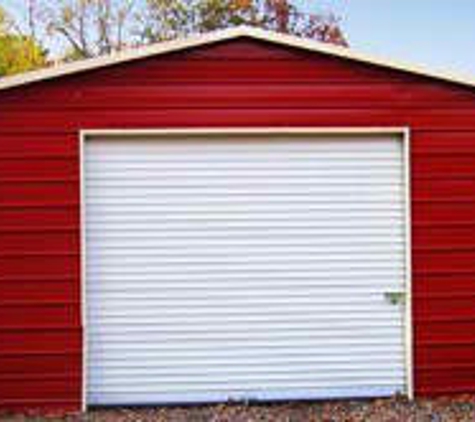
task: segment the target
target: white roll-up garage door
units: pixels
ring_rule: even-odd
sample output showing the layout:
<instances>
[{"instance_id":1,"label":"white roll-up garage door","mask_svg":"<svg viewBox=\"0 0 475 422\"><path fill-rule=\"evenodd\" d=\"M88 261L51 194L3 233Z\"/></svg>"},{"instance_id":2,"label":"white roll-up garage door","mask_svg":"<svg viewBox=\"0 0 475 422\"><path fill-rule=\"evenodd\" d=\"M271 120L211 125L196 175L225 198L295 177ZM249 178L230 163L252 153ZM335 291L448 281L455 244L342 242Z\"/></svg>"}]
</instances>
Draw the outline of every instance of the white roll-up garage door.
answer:
<instances>
[{"instance_id":1,"label":"white roll-up garage door","mask_svg":"<svg viewBox=\"0 0 475 422\"><path fill-rule=\"evenodd\" d=\"M123 137L119 139L92 137L85 142L84 164L86 243L87 377L87 404L137 404L234 400L384 396L405 390L404 305L397 302L406 277L405 258L405 201L403 144L396 136L232 136L220 137Z\"/></svg>"}]
</instances>

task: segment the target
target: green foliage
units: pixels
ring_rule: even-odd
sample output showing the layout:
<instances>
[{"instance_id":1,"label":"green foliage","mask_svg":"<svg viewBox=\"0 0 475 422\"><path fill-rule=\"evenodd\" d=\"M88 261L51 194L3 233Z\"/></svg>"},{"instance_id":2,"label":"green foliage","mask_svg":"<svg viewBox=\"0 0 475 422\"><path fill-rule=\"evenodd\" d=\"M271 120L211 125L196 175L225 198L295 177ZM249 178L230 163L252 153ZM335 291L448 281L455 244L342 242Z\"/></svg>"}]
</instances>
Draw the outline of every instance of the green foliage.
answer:
<instances>
[{"instance_id":1,"label":"green foliage","mask_svg":"<svg viewBox=\"0 0 475 422\"><path fill-rule=\"evenodd\" d=\"M336 44L347 45L337 18L329 14L311 14L302 11L296 0L54 0L28 0L26 12L21 24L15 21L0 7L0 76L33 69L46 65L46 56L41 44L62 47L62 61L72 61L107 54L129 48L215 30L243 25L255 26L267 29Z\"/></svg>"},{"instance_id":2,"label":"green foliage","mask_svg":"<svg viewBox=\"0 0 475 422\"><path fill-rule=\"evenodd\" d=\"M19 35L5 34L0 35L0 76L4 76L36 69L44 66L47 64L45 51L32 40L31 38Z\"/></svg>"},{"instance_id":3,"label":"green foliage","mask_svg":"<svg viewBox=\"0 0 475 422\"><path fill-rule=\"evenodd\" d=\"M32 37L24 36L15 30L15 24L5 10L0 7L0 77L13 74L32 70L40 67L44 67L47 63L45 50L41 46L36 43Z\"/></svg>"}]
</instances>

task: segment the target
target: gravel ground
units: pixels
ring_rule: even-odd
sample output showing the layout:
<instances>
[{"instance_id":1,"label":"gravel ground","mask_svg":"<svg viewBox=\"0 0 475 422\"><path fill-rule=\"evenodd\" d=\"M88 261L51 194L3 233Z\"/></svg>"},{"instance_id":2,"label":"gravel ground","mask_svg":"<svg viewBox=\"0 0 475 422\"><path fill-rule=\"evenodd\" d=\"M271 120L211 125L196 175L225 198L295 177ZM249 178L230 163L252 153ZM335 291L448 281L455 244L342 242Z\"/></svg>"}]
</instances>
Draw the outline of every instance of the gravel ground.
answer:
<instances>
[{"instance_id":1,"label":"gravel ground","mask_svg":"<svg viewBox=\"0 0 475 422\"><path fill-rule=\"evenodd\" d=\"M0 422L41 422L45 421L86 422L240 422L301 422L305 421L342 422L475 422L475 396L464 395L455 397L443 397L432 400L424 399L410 402L403 398L381 399L366 401L297 402L278 404L255 404L251 405L235 404L181 407L127 408L101 409L91 411L86 414L61 416L53 415L46 417L14 415L0 415Z\"/></svg>"}]
</instances>

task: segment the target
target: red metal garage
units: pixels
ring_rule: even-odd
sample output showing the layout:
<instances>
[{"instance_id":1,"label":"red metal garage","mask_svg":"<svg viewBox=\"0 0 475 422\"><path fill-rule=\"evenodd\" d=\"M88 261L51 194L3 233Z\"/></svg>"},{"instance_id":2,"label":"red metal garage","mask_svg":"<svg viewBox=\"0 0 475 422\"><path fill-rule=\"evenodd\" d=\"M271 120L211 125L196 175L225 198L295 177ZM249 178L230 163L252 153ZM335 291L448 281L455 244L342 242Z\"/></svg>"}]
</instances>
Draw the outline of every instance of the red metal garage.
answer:
<instances>
[{"instance_id":1,"label":"red metal garage","mask_svg":"<svg viewBox=\"0 0 475 422\"><path fill-rule=\"evenodd\" d=\"M0 80L0 407L4 409L44 408L78 410L89 404L130 404L237 399L274 399L388 395L398 391L419 395L475 392L475 82L374 59L339 48L249 28L238 28L134 51ZM217 320L223 320L230 332L218 327ZM374 364L359 359L368 353ZM245 328L249 338L238 337Z\"/></svg>"}]
</instances>

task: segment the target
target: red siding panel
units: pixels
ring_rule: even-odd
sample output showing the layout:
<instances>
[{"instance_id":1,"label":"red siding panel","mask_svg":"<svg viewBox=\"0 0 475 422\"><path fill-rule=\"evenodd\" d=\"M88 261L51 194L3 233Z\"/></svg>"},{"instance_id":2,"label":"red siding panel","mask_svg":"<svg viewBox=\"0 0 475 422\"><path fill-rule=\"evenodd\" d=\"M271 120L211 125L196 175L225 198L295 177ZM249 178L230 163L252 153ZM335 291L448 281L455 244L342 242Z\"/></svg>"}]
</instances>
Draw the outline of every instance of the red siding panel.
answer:
<instances>
[{"instance_id":1,"label":"red siding panel","mask_svg":"<svg viewBox=\"0 0 475 422\"><path fill-rule=\"evenodd\" d=\"M413 289L416 300L424 300L425 297L440 297L444 298L457 297L470 297L475 295L475 274L471 273L460 273L451 272L447 273L421 275L417 279L417 283L414 282Z\"/></svg>"},{"instance_id":2,"label":"red siding panel","mask_svg":"<svg viewBox=\"0 0 475 422\"><path fill-rule=\"evenodd\" d=\"M5 280L0 283L0 302L4 305L31 305L40 303L43 304L80 303L79 279L70 278L72 279L25 280Z\"/></svg>"},{"instance_id":3,"label":"red siding panel","mask_svg":"<svg viewBox=\"0 0 475 422\"><path fill-rule=\"evenodd\" d=\"M5 354L0 356L0 366L5 369L1 376L5 379L9 377L18 377L22 375L27 376L31 375L38 376L46 373L55 374L62 374L73 373L81 369L82 363L82 354L80 350L71 352L60 354L46 354L41 357L41 366L38 365L38 355L21 356L17 354Z\"/></svg>"},{"instance_id":4,"label":"red siding panel","mask_svg":"<svg viewBox=\"0 0 475 422\"><path fill-rule=\"evenodd\" d=\"M60 327L61 320L58 320L57 327L48 329L37 327L33 329L24 328L20 329L12 329L2 328L1 331L3 340L2 349L0 353L1 358L17 356L17 354L24 352L25 356L42 355L60 356L73 355L81 352L81 329L68 329L64 323ZM41 310L41 307L32 307L36 310ZM2 367L6 371L7 367ZM39 364L39 368L43 367Z\"/></svg>"},{"instance_id":5,"label":"red siding panel","mask_svg":"<svg viewBox=\"0 0 475 422\"><path fill-rule=\"evenodd\" d=\"M79 234L75 231L55 231L48 230L39 232L21 231L4 233L2 236L2 242L0 245L0 255L5 256L32 255L39 254L44 255L63 254L67 251L77 251L79 248Z\"/></svg>"},{"instance_id":6,"label":"red siding panel","mask_svg":"<svg viewBox=\"0 0 475 422\"><path fill-rule=\"evenodd\" d=\"M79 409L82 379L80 296L79 162L78 133L79 129L252 126L411 126L412 149L415 371L416 394L475 392L475 112L475 90L413 75L250 40L237 40L78 74L0 92L0 321L0 408Z\"/></svg>"},{"instance_id":7,"label":"red siding panel","mask_svg":"<svg viewBox=\"0 0 475 422\"><path fill-rule=\"evenodd\" d=\"M34 328L42 330L41 334L45 334L44 329L52 327L57 328L80 327L79 308L79 304L70 304L66 303L56 304L49 304L33 303L35 304L13 305L3 304L0 310L0 330L10 330L20 333L20 329L27 329ZM4 342L2 347L5 347ZM18 343L16 346L19 347Z\"/></svg>"},{"instance_id":8,"label":"red siding panel","mask_svg":"<svg viewBox=\"0 0 475 422\"><path fill-rule=\"evenodd\" d=\"M34 207L16 206L4 206L0 205L0 232L4 233L12 231L20 231L24 230L32 232L46 232L62 230L77 230L79 223L79 210L76 205L60 207L42 206L40 204ZM74 190L78 190L77 181L74 185Z\"/></svg>"},{"instance_id":9,"label":"red siding panel","mask_svg":"<svg viewBox=\"0 0 475 422\"><path fill-rule=\"evenodd\" d=\"M79 278L80 270L79 250L66 250L64 255L36 256L21 255L4 257L0 255L0 281L2 284L6 280L18 280L53 279L65 276ZM27 310L24 311L28 314Z\"/></svg>"}]
</instances>

